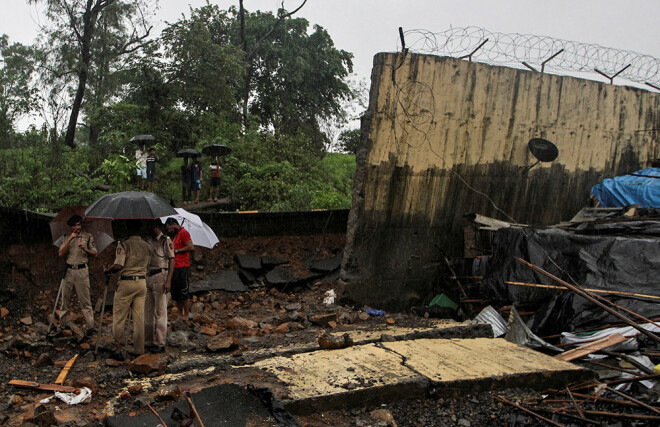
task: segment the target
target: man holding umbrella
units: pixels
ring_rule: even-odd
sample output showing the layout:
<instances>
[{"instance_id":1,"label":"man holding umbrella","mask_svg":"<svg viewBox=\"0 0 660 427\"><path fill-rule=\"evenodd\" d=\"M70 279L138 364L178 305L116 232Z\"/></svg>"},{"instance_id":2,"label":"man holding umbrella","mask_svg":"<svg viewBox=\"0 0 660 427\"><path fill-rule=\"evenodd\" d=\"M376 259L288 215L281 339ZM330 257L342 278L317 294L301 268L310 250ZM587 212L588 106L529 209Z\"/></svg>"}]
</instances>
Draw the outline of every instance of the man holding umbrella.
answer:
<instances>
[{"instance_id":1,"label":"man holding umbrella","mask_svg":"<svg viewBox=\"0 0 660 427\"><path fill-rule=\"evenodd\" d=\"M86 232L82 231L83 218L79 215L73 215L68 219L67 224L71 228L71 232L65 239L59 249L58 254L61 257L67 255L67 267L62 286L62 290L63 312L61 318L63 321L68 313L73 288L75 288L86 325L86 334L94 333L94 324L93 311L90 299L90 286L88 264L89 256L95 257L97 254L93 236Z\"/></svg>"},{"instance_id":2,"label":"man holding umbrella","mask_svg":"<svg viewBox=\"0 0 660 427\"><path fill-rule=\"evenodd\" d=\"M133 320L133 328L134 354L144 354L145 331L144 324L145 300L147 289L146 280L147 268L153 255L153 249L149 244L143 241L139 234L141 227L141 220L127 220L126 225L130 236L126 241L118 243L114 264L110 266L104 266L104 274L120 273L113 302L113 319L112 332L115 350L115 358L122 361L125 357L123 349L126 321L130 310Z\"/></svg>"}]
</instances>

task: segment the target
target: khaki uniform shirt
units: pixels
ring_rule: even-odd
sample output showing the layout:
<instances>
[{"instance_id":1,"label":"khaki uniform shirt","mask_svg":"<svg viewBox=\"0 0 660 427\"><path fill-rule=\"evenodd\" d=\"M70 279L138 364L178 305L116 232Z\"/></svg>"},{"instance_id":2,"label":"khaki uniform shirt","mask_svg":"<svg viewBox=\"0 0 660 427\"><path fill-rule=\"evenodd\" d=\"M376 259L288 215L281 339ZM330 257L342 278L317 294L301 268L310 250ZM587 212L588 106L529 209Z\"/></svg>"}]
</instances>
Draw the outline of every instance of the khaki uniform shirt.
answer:
<instances>
[{"instance_id":1,"label":"khaki uniform shirt","mask_svg":"<svg viewBox=\"0 0 660 427\"><path fill-rule=\"evenodd\" d=\"M89 250L96 251L94 239L91 234L83 231L79 236L71 240L69 244L68 251L68 255L66 260L67 264L74 265L88 263L88 254L77 245L81 242L83 242Z\"/></svg>"},{"instance_id":2,"label":"khaki uniform shirt","mask_svg":"<svg viewBox=\"0 0 660 427\"><path fill-rule=\"evenodd\" d=\"M149 270L153 270L161 268L169 268L169 260L175 257L174 253L172 240L167 236L162 233L155 238L150 237L146 240L151 246L154 252L149 265Z\"/></svg>"},{"instance_id":3,"label":"khaki uniform shirt","mask_svg":"<svg viewBox=\"0 0 660 427\"><path fill-rule=\"evenodd\" d=\"M114 263L124 267L120 272L120 276L141 276L146 275L146 271L153 254L153 250L150 245L145 242L138 236L131 236L128 240L119 243L117 247L115 260Z\"/></svg>"}]
</instances>

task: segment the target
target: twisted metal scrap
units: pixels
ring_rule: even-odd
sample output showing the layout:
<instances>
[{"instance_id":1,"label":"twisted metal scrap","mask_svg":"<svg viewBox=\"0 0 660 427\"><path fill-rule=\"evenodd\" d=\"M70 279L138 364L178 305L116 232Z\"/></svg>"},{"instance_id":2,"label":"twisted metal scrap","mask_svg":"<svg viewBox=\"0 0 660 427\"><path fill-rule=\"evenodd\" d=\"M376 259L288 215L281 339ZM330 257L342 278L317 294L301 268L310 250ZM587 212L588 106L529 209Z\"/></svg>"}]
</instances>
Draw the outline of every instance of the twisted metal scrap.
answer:
<instances>
[{"instance_id":1,"label":"twisted metal scrap","mask_svg":"<svg viewBox=\"0 0 660 427\"><path fill-rule=\"evenodd\" d=\"M637 83L649 83L660 86L660 59L639 53L603 47L595 44L589 44L534 35L494 33L478 27L466 27L464 28L451 28L443 32L435 33L421 29L409 30L405 32L406 47L412 52L461 57L471 55L476 61L519 68L525 63L539 66L563 49L563 51L546 64L544 68L557 72L592 72L596 69L612 76L620 72L618 76ZM489 40L480 48L474 52L487 38ZM628 68L621 72L629 64Z\"/></svg>"}]
</instances>

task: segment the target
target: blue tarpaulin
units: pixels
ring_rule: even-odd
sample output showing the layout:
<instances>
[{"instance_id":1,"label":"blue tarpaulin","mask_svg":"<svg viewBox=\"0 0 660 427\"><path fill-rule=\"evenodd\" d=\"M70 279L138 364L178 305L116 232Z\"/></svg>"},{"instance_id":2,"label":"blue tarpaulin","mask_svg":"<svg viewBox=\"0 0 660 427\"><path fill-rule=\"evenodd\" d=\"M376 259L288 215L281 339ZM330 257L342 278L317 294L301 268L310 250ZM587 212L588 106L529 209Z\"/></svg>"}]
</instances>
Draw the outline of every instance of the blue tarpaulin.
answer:
<instances>
[{"instance_id":1,"label":"blue tarpaulin","mask_svg":"<svg viewBox=\"0 0 660 427\"><path fill-rule=\"evenodd\" d=\"M641 207L647 207L660 208L660 168L649 167L633 173L605 180L591 188L591 194L597 198L601 203L601 207L622 207L637 204Z\"/></svg>"}]
</instances>

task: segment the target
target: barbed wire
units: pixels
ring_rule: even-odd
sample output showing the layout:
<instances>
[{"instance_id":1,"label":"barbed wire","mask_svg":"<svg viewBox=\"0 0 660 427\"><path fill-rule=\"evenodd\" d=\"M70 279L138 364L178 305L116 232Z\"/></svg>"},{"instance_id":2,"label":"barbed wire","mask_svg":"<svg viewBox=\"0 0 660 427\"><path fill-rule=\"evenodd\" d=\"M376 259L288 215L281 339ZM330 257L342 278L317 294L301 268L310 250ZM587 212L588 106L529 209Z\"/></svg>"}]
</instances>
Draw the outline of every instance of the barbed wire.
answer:
<instances>
[{"instance_id":1,"label":"barbed wire","mask_svg":"<svg viewBox=\"0 0 660 427\"><path fill-rule=\"evenodd\" d=\"M405 48L412 52L452 56L498 65L504 65L520 68L526 67L539 71L549 70L559 74L569 72L597 72L610 79L611 84L614 77L620 77L633 82L655 86L660 86L660 59L640 53L604 47L599 45L576 42L549 37L525 34L492 32L480 27L458 27L435 33L424 29L405 30ZM398 49L401 50L401 40L398 39Z\"/></svg>"}]
</instances>

